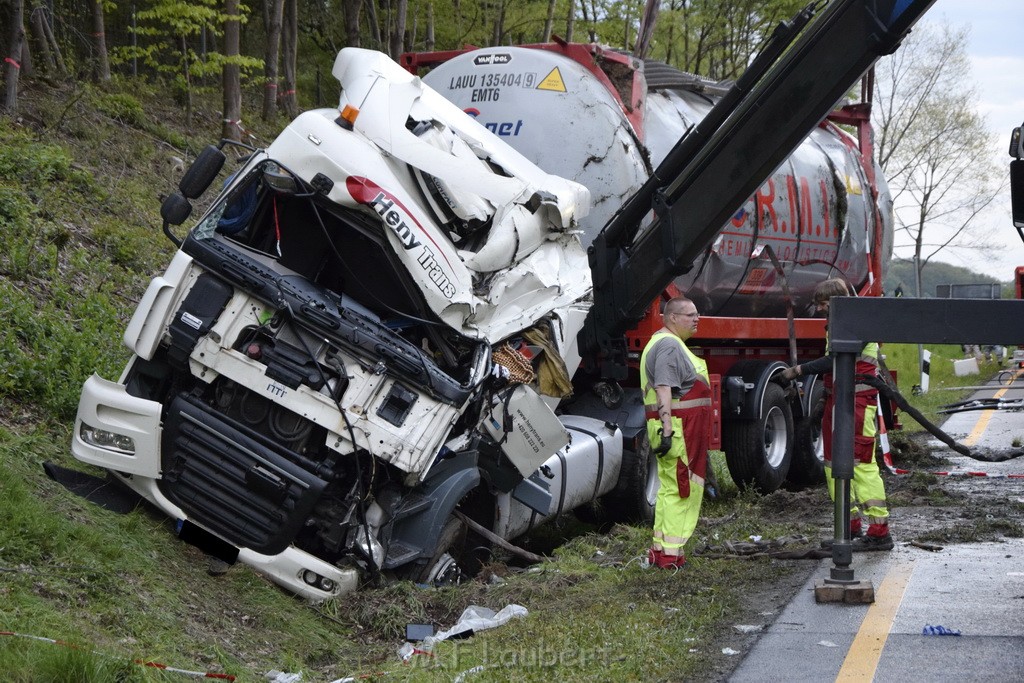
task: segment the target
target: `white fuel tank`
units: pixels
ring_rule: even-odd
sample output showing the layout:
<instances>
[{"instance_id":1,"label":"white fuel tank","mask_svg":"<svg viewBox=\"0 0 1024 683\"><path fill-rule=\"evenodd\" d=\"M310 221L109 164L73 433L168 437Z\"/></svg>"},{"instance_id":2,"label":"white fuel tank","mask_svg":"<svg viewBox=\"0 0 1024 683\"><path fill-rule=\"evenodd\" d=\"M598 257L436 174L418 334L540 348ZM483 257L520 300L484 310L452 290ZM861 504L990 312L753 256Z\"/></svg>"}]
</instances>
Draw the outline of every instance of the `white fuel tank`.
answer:
<instances>
[{"instance_id":1,"label":"white fuel tank","mask_svg":"<svg viewBox=\"0 0 1024 683\"><path fill-rule=\"evenodd\" d=\"M689 127L702 120L724 90L721 86L662 64L614 63L584 50L495 47L471 51L439 65L423 78L428 84L548 172L575 180L589 187L594 201L590 215L581 222L588 245L627 197L637 190ZM770 246L784 267L798 315L811 313L811 295L815 284L829 277L843 276L859 288L869 280L869 257L879 230L883 265L890 258L892 241L892 201L879 169L875 167L878 213L854 137L832 125L817 128L726 224L694 268L675 283L696 302L702 314L750 317L785 316L786 310L781 284L762 247ZM586 60L569 58L584 53Z\"/></svg>"}]
</instances>

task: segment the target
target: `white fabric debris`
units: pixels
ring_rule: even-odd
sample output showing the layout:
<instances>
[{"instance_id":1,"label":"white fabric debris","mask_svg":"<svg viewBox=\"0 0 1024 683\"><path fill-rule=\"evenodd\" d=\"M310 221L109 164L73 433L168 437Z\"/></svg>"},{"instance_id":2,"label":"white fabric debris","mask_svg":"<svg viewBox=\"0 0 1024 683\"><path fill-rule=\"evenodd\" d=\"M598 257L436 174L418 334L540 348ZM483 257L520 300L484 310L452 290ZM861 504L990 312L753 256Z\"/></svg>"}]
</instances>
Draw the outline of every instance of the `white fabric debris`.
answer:
<instances>
[{"instance_id":1,"label":"white fabric debris","mask_svg":"<svg viewBox=\"0 0 1024 683\"><path fill-rule=\"evenodd\" d=\"M515 604L510 604L503 608L497 613L488 608L472 605L466 608L455 625L449 630L440 632L424 640L424 645L436 642L471 631L476 632L493 628L504 624L513 618L527 616L528 612L525 607Z\"/></svg>"},{"instance_id":2,"label":"white fabric debris","mask_svg":"<svg viewBox=\"0 0 1024 683\"><path fill-rule=\"evenodd\" d=\"M497 612L485 607L473 605L466 608L455 625L446 631L441 631L434 635L426 638L414 647L411 643L404 643L399 649L398 653L403 661L407 661L417 654L432 655L433 644L465 633L467 637L477 632L500 626L515 618L528 616L528 611L525 607L511 603Z\"/></svg>"},{"instance_id":3,"label":"white fabric debris","mask_svg":"<svg viewBox=\"0 0 1024 683\"><path fill-rule=\"evenodd\" d=\"M303 679L303 673L290 673L279 671L275 669L264 674L264 678L271 683L300 683Z\"/></svg>"}]
</instances>

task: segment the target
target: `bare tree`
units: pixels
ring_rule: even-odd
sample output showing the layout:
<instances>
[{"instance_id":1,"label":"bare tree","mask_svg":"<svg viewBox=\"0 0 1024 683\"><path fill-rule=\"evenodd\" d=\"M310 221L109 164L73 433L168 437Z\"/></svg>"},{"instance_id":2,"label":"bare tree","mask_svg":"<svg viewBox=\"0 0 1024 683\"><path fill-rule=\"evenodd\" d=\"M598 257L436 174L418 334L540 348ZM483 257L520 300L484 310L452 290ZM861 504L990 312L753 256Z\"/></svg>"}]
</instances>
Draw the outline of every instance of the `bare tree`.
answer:
<instances>
[{"instance_id":1,"label":"bare tree","mask_svg":"<svg viewBox=\"0 0 1024 683\"><path fill-rule=\"evenodd\" d=\"M971 84L970 66L965 50L969 29L952 30L947 24L919 26L905 41L900 50L877 64L874 104L877 159L886 175L893 196L897 238L908 240L913 250L917 291L920 297L921 271L935 255L946 249L975 249L984 253L992 247L976 218L1001 192L1002 168L994 162L995 136L987 130L985 119L976 112L977 92Z\"/></svg>"},{"instance_id":2,"label":"bare tree","mask_svg":"<svg viewBox=\"0 0 1024 683\"><path fill-rule=\"evenodd\" d=\"M553 30L555 12L557 3L557 0L548 0L547 14L546 15L541 42L545 43L550 42Z\"/></svg>"},{"instance_id":3,"label":"bare tree","mask_svg":"<svg viewBox=\"0 0 1024 683\"><path fill-rule=\"evenodd\" d=\"M278 68L281 40L284 0L266 0L266 13L267 41L264 62L265 85L262 112L262 119L269 120L276 112Z\"/></svg>"},{"instance_id":4,"label":"bare tree","mask_svg":"<svg viewBox=\"0 0 1024 683\"><path fill-rule=\"evenodd\" d=\"M240 31L239 0L225 0L224 9L224 43L225 59L222 69L224 118L221 137L237 141L241 139L241 97L239 56L240 52Z\"/></svg>"},{"instance_id":5,"label":"bare tree","mask_svg":"<svg viewBox=\"0 0 1024 683\"><path fill-rule=\"evenodd\" d=\"M96 52L96 59L94 75L95 80L102 82L109 81L111 76L105 33L105 26L103 0L94 0L93 5L93 33L94 45Z\"/></svg>"},{"instance_id":6,"label":"bare tree","mask_svg":"<svg viewBox=\"0 0 1024 683\"><path fill-rule=\"evenodd\" d=\"M5 87L4 110L11 113L17 111L17 98L19 74L25 42L24 19L24 5L23 0L11 0L10 31L8 46L8 55L5 59Z\"/></svg>"},{"instance_id":7,"label":"bare tree","mask_svg":"<svg viewBox=\"0 0 1024 683\"><path fill-rule=\"evenodd\" d=\"M359 26L360 22L363 0L342 0L341 4L344 18L344 22L346 41L346 46L353 47L361 47Z\"/></svg>"},{"instance_id":8,"label":"bare tree","mask_svg":"<svg viewBox=\"0 0 1024 683\"><path fill-rule=\"evenodd\" d=\"M52 76L56 74L57 68L56 62L48 41L46 31L44 27L45 17L45 7L39 6L31 10L29 17L29 23L38 48L39 53L45 66L45 71L47 75Z\"/></svg>"},{"instance_id":9,"label":"bare tree","mask_svg":"<svg viewBox=\"0 0 1024 683\"><path fill-rule=\"evenodd\" d=\"M435 23L433 7L433 3L429 2L426 9L427 15L427 20L426 35L424 49L429 52L434 50L436 45L435 32Z\"/></svg>"},{"instance_id":10,"label":"bare tree","mask_svg":"<svg viewBox=\"0 0 1024 683\"><path fill-rule=\"evenodd\" d=\"M284 91L281 95L281 103L290 119L295 118L298 114L298 106L296 92L296 85L297 77L296 73L297 59L298 27L298 0L285 0L283 15L282 42L282 59Z\"/></svg>"},{"instance_id":11,"label":"bare tree","mask_svg":"<svg viewBox=\"0 0 1024 683\"><path fill-rule=\"evenodd\" d=\"M68 70L59 45L53 33L52 26L52 15L47 9L45 12L43 7L39 6L33 11L40 12L42 18L41 23L45 38L53 55L55 62L58 75L63 78L68 77Z\"/></svg>"},{"instance_id":12,"label":"bare tree","mask_svg":"<svg viewBox=\"0 0 1024 683\"><path fill-rule=\"evenodd\" d=\"M389 54L396 61L403 50L407 21L408 0L395 0L395 12L393 29L390 37Z\"/></svg>"}]
</instances>

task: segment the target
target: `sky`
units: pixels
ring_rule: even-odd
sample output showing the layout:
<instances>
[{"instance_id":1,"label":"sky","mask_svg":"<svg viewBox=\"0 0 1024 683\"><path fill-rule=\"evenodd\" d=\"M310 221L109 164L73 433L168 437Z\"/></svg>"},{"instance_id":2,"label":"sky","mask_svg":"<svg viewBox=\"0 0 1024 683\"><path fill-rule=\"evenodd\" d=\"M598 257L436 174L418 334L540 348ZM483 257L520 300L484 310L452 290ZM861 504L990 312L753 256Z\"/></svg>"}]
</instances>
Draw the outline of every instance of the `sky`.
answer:
<instances>
[{"instance_id":1,"label":"sky","mask_svg":"<svg viewBox=\"0 0 1024 683\"><path fill-rule=\"evenodd\" d=\"M992 156L1008 172L1010 131L1024 122L1024 0L937 0L920 21L936 23L944 21L957 28L970 27L968 51L973 79L979 94L978 111L986 117L988 128L998 137ZM984 228L994 231L992 240L1002 246L989 258L983 258L976 252L943 250L935 259L994 276L1003 281L1012 281L1014 268L1019 265L1024 266L1024 245L1010 221L1009 189L979 219ZM911 257L913 252L909 247L901 248L898 237L895 252L896 257Z\"/></svg>"}]
</instances>

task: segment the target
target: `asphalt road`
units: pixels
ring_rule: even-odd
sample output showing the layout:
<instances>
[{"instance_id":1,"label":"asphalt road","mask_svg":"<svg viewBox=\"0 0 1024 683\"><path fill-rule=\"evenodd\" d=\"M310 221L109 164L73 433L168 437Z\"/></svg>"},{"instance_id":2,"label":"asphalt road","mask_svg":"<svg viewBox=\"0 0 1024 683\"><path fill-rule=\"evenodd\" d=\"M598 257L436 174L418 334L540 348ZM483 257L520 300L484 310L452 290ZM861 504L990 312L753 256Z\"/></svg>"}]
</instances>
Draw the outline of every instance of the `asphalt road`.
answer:
<instances>
[{"instance_id":1,"label":"asphalt road","mask_svg":"<svg viewBox=\"0 0 1024 683\"><path fill-rule=\"evenodd\" d=\"M1004 542L951 544L936 553L900 542L892 552L855 554L852 567L857 580L869 581L875 590L874 604L816 603L814 586L830 576L832 559L822 560L817 571L758 639L728 680L737 682L866 681L906 683L948 681L1024 681L1024 539L1008 539ZM942 426L945 431L972 448L1006 451L1014 439L1024 439L1024 411L989 410L954 413ZM964 481L1017 481L1006 477L1024 473L1024 458L997 463L981 462L948 452L936 453L950 459L949 476L962 476ZM975 392L978 398L1024 399L1024 377L1019 387L998 385ZM1024 503L1019 486L1006 487L1007 497ZM928 627L943 627L950 635L924 634Z\"/></svg>"}]
</instances>

